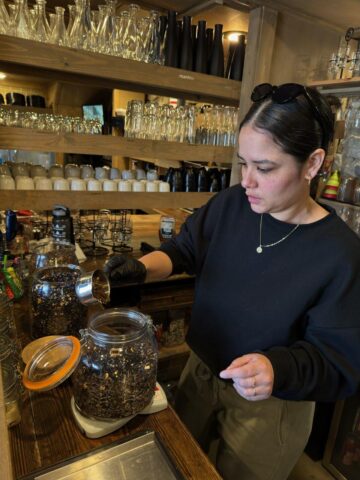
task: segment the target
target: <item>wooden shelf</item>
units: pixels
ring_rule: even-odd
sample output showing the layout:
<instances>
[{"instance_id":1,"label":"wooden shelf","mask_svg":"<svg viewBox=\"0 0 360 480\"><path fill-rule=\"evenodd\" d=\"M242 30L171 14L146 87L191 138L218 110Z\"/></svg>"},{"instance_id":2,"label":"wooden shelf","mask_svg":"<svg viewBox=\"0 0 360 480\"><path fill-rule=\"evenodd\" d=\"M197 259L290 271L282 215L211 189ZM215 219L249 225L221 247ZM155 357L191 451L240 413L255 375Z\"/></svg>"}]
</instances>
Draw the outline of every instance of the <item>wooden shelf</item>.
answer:
<instances>
[{"instance_id":1,"label":"wooden shelf","mask_svg":"<svg viewBox=\"0 0 360 480\"><path fill-rule=\"evenodd\" d=\"M140 62L102 54L58 46L4 35L0 35L0 71L36 76L56 81L60 80L76 84L90 85L108 89L120 88L132 91L140 91L162 95L179 97L221 104L234 105L239 105L241 82L184 70Z\"/></svg>"},{"instance_id":2,"label":"wooden shelf","mask_svg":"<svg viewBox=\"0 0 360 480\"><path fill-rule=\"evenodd\" d=\"M85 154L110 155L121 155L135 158L152 159L160 158L168 160L204 162L231 163L234 150L234 147L216 147L208 145L192 145L185 143L149 140L131 139L107 135L89 135L66 133L50 133L29 129L1 126L0 131L0 144L2 149L17 149L35 151L44 151Z\"/></svg>"},{"instance_id":3,"label":"wooden shelf","mask_svg":"<svg viewBox=\"0 0 360 480\"><path fill-rule=\"evenodd\" d=\"M182 192L172 193L112 192L92 192L70 191L45 191L23 190L20 191L0 190L0 209L26 209L30 208L36 211L51 210L55 204L62 204L67 206L72 209L140 209L146 206L149 208L177 208L181 207L198 208L207 202L214 194L209 192L199 193L186 193Z\"/></svg>"},{"instance_id":4,"label":"wooden shelf","mask_svg":"<svg viewBox=\"0 0 360 480\"><path fill-rule=\"evenodd\" d=\"M331 200L320 197L316 200L321 204L321 203L327 205L328 205L336 209L337 208L345 207L354 209L355 210L360 210L360 206L358 205L341 202L333 200Z\"/></svg>"},{"instance_id":5,"label":"wooden shelf","mask_svg":"<svg viewBox=\"0 0 360 480\"><path fill-rule=\"evenodd\" d=\"M344 90L345 94L345 90L354 89L360 89L360 77L354 77L350 79L325 80L321 80L310 82L307 86L315 87L325 91L330 90Z\"/></svg>"}]
</instances>

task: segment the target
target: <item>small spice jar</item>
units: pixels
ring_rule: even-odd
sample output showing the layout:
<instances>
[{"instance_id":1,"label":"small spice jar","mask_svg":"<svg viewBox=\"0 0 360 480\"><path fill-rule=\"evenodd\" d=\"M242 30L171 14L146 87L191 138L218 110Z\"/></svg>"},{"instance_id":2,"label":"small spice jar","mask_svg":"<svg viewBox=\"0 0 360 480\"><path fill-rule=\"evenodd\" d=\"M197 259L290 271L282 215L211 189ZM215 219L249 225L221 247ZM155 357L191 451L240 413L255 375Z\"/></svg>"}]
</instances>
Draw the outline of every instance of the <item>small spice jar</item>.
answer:
<instances>
[{"instance_id":1,"label":"small spice jar","mask_svg":"<svg viewBox=\"0 0 360 480\"><path fill-rule=\"evenodd\" d=\"M72 265L63 265L61 266L45 267L34 272L33 277L31 291L31 306L32 334L33 338L37 338L50 335L72 335L79 336L79 330L85 326L86 318L86 309L81 303L76 294L76 284L81 275L81 271L79 267Z\"/></svg>"},{"instance_id":2,"label":"small spice jar","mask_svg":"<svg viewBox=\"0 0 360 480\"><path fill-rule=\"evenodd\" d=\"M82 336L81 341L72 336L52 338L29 359L25 348L22 355L26 365L23 377L25 387L31 390L44 391L54 388L71 375L75 405L78 411L86 417L101 420L114 420L137 414L150 404L155 392L157 367L157 347L151 318L141 313L127 309L107 309L91 319L88 328L81 332ZM33 349L29 343L28 350Z\"/></svg>"}]
</instances>

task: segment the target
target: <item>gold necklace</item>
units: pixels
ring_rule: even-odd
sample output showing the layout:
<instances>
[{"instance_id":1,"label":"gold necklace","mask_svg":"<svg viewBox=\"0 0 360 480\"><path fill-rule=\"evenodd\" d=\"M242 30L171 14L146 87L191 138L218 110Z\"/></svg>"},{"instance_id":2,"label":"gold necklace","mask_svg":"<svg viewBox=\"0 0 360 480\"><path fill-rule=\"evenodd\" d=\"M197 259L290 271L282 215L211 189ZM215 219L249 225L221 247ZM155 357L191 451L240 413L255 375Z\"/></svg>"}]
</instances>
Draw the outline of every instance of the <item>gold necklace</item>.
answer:
<instances>
[{"instance_id":1,"label":"gold necklace","mask_svg":"<svg viewBox=\"0 0 360 480\"><path fill-rule=\"evenodd\" d=\"M263 248L267 248L275 246L287 239L287 238L297 230L300 225L301 224L298 224L286 235L279 240L273 243L267 244L262 244L262 227L263 215L262 213L260 219L259 240L259 244L257 248L256 247L256 252L260 254L263 252Z\"/></svg>"}]
</instances>

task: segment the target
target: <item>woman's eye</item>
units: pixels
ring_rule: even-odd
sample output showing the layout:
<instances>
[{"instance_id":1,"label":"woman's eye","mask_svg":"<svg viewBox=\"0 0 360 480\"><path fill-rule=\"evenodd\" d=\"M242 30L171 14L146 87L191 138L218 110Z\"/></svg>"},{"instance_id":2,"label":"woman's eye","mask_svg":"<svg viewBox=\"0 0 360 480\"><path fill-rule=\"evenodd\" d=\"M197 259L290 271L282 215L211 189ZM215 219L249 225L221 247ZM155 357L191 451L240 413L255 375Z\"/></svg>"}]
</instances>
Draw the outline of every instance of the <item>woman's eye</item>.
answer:
<instances>
[{"instance_id":1,"label":"woman's eye","mask_svg":"<svg viewBox=\"0 0 360 480\"><path fill-rule=\"evenodd\" d=\"M258 167L258 171L262 172L260 173L265 173L265 174L270 172L273 170L271 169L266 169Z\"/></svg>"}]
</instances>

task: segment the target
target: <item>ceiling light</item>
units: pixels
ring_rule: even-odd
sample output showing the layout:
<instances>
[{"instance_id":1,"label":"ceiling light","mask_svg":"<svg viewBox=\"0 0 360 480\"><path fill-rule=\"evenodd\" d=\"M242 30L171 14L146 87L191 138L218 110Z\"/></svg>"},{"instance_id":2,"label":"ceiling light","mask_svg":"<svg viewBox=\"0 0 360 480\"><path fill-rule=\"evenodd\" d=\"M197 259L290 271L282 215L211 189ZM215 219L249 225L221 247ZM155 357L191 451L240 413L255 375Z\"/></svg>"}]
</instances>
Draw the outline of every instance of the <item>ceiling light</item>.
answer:
<instances>
[{"instance_id":1,"label":"ceiling light","mask_svg":"<svg viewBox=\"0 0 360 480\"><path fill-rule=\"evenodd\" d=\"M0 73L0 80L1 80L5 79L7 75L5 73L1 72Z\"/></svg>"},{"instance_id":2,"label":"ceiling light","mask_svg":"<svg viewBox=\"0 0 360 480\"><path fill-rule=\"evenodd\" d=\"M247 36L247 32L243 31L227 31L223 33L224 38L228 39L231 42L235 43L239 41L239 37L242 35Z\"/></svg>"}]
</instances>

